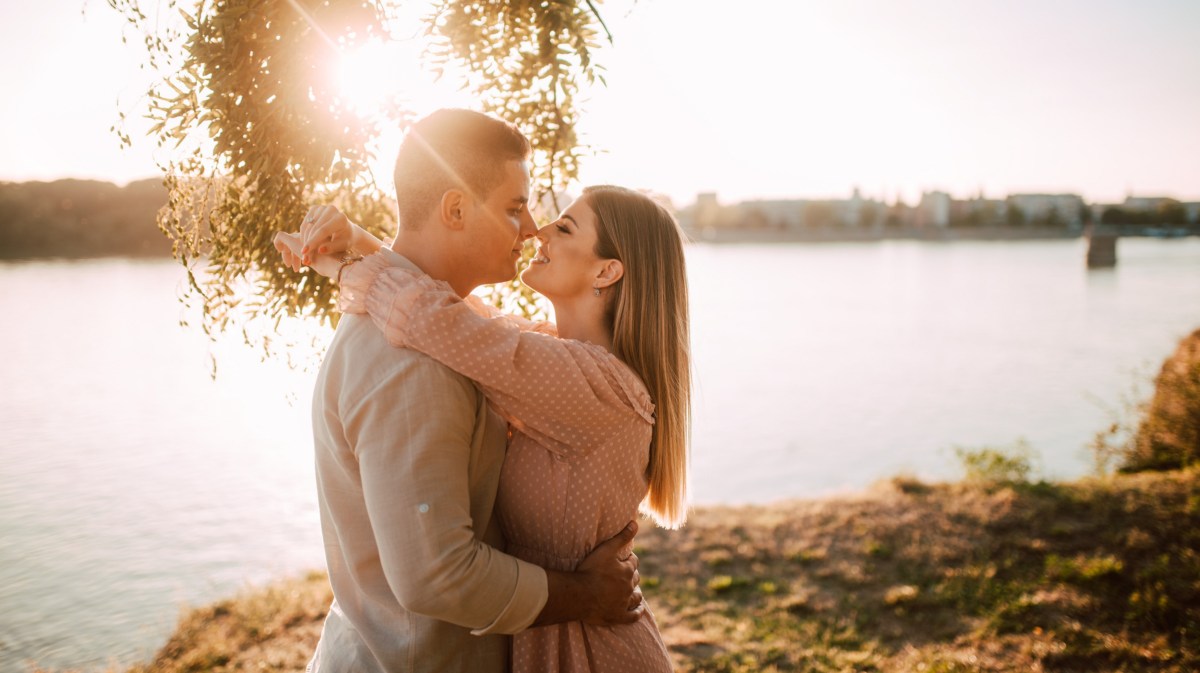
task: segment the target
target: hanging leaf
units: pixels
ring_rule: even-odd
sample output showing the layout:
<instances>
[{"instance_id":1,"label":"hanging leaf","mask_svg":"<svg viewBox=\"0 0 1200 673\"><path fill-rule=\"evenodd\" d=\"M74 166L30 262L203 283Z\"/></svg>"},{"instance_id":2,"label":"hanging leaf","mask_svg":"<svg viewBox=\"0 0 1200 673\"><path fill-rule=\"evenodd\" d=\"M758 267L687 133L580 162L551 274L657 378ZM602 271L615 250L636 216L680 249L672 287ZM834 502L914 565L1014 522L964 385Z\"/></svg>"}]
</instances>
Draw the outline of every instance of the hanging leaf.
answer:
<instances>
[{"instance_id":1,"label":"hanging leaf","mask_svg":"<svg viewBox=\"0 0 1200 673\"><path fill-rule=\"evenodd\" d=\"M310 274L298 274L279 263L271 241L277 230L294 230L310 204L333 203L377 236L391 236L395 226L395 209L369 175L373 141L384 124L406 126L412 115L394 104L374 115L350 109L337 87L336 66L341 53L374 37L417 32L394 24L398 0L203 0L149 4L148 0L107 0L145 40L148 67L160 77L145 98L145 116L151 120L151 134L165 153L159 162L170 197L157 222L172 241L176 259L188 269L188 302L197 295L204 312L200 328L212 338L234 327L250 340L256 320L264 325L259 345L267 352L280 315L315 316L332 324L335 306L332 283ZM591 55L603 23L588 1L509 2L486 0L440 0L419 31L433 40L426 56L440 74L451 64L468 73L462 85L477 94L481 109L518 124L532 141L536 200L564 189L578 174L579 144L575 133L580 87L597 78ZM523 285L498 289L494 301L535 313L537 309ZM253 301L242 301L248 283L258 294Z\"/></svg>"}]
</instances>

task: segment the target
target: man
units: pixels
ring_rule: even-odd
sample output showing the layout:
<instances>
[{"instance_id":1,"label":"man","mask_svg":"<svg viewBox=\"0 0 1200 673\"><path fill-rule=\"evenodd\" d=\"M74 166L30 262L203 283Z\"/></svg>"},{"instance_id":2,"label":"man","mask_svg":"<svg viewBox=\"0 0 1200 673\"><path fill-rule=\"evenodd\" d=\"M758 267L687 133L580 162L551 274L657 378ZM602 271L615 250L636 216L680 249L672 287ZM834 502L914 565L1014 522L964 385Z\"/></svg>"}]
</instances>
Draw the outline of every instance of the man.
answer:
<instances>
[{"instance_id":1,"label":"man","mask_svg":"<svg viewBox=\"0 0 1200 673\"><path fill-rule=\"evenodd\" d=\"M602 545L572 573L550 572L500 552L503 541L492 513L508 430L472 382L421 353L391 347L366 316L345 315L321 366L313 401L314 442L323 537L334 600L309 669L316 671L504 671L508 665L509 635L534 625L580 620L611 624L635 621L641 613L635 558L629 552L636 524ZM463 110L440 110L416 123L408 133L397 158L395 175L400 227L391 249L381 251L392 265L418 269L447 283L462 297L481 285L512 279L525 241L537 231L529 211L528 140L513 126L479 113ZM308 220L344 216L328 208L311 210Z\"/></svg>"}]
</instances>

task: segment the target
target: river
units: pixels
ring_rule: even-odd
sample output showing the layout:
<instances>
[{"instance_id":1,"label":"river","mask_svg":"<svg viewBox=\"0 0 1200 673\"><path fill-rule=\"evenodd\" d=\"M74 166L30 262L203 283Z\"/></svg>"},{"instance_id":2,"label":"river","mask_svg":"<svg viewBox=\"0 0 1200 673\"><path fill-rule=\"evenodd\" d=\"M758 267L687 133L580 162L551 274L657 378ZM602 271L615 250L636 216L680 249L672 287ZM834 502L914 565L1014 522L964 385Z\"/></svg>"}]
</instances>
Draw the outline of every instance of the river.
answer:
<instances>
[{"instance_id":1,"label":"river","mask_svg":"<svg viewBox=\"0 0 1200 673\"><path fill-rule=\"evenodd\" d=\"M953 447L1008 446L1022 438L1034 449L1039 476L1071 479L1092 469L1085 445L1128 395L1147 394L1149 380L1180 338L1200 326L1200 240L1124 239L1116 269L1087 272L1080 240L1014 242L692 245L689 252L696 388L693 457L693 500L703 503L750 503L859 490L898 472L938 480L958 477ZM311 463L308 409L314 372L267 360L232 337L211 345L197 329L178 326L196 317L176 300L184 273L169 260L109 260L0 263L0 462L0 673L24 671L32 664L90 670L148 659L164 641L184 605L204 604L245 587L323 565ZM210 351L218 363L217 379L210 379Z\"/></svg>"}]
</instances>

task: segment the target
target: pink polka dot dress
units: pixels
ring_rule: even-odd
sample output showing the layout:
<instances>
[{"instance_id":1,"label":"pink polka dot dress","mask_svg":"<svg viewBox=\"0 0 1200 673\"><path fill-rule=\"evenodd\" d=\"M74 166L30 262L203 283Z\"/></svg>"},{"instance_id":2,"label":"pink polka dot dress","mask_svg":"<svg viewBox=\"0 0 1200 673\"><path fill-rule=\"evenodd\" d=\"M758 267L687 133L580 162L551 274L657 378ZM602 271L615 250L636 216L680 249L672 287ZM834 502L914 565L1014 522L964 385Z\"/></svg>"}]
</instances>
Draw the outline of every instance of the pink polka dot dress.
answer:
<instances>
[{"instance_id":1,"label":"pink polka dot dress","mask_svg":"<svg viewBox=\"0 0 1200 673\"><path fill-rule=\"evenodd\" d=\"M463 301L444 282L392 265L380 254L347 268L342 279L341 309L349 313L368 313L392 344L421 351L478 383L492 406L509 422L510 436L495 508L508 543L507 553L550 570L571 571L598 543L615 535L633 518L648 489L646 476L653 421L653 405L641 380L605 348L585 342L558 338L551 323L534 323L503 314L473 298ZM672 671L671 660L648 609L635 624L606 627L575 622L531 628L514 636L512 671L624 673Z\"/></svg>"}]
</instances>

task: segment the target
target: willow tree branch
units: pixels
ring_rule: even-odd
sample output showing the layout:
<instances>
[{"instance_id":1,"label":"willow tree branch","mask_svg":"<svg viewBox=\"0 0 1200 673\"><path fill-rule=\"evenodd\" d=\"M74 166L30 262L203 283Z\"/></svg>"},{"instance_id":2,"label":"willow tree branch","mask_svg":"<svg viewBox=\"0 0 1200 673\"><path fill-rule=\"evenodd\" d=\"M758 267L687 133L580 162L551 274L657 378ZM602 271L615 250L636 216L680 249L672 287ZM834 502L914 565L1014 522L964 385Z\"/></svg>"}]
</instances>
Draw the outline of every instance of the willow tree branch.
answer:
<instances>
[{"instance_id":1,"label":"willow tree branch","mask_svg":"<svg viewBox=\"0 0 1200 673\"><path fill-rule=\"evenodd\" d=\"M591 0L586 0L586 3L593 14L603 28L610 46L613 44L613 37L601 15Z\"/></svg>"}]
</instances>

